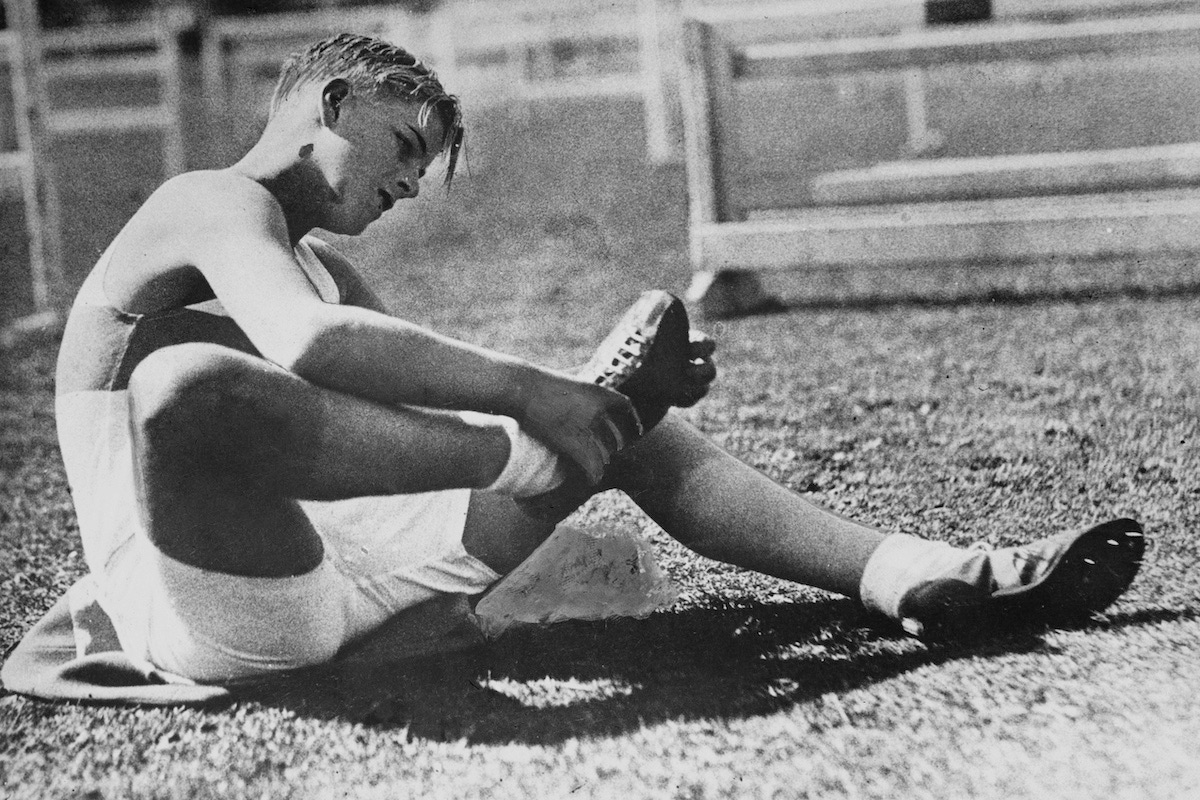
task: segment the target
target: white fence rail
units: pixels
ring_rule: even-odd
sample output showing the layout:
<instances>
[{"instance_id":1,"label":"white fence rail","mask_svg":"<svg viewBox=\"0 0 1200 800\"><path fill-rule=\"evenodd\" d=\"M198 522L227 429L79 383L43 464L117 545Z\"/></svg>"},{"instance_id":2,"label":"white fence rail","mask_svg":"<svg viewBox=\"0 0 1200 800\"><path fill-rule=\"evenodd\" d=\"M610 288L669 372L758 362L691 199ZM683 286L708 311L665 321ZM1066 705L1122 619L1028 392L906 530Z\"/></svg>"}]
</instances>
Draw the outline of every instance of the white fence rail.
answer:
<instances>
[{"instance_id":1,"label":"white fence rail","mask_svg":"<svg viewBox=\"0 0 1200 800\"><path fill-rule=\"evenodd\" d=\"M187 13L162 13L147 22L95 25L41 32L40 38L48 107L44 114L49 134L61 137L148 130L160 133L164 178L178 173L187 168L182 113L182 59L179 35L193 22ZM88 101L113 95L115 87L120 95L117 104L96 104ZM104 91L93 91L97 85L103 85Z\"/></svg>"}]
</instances>

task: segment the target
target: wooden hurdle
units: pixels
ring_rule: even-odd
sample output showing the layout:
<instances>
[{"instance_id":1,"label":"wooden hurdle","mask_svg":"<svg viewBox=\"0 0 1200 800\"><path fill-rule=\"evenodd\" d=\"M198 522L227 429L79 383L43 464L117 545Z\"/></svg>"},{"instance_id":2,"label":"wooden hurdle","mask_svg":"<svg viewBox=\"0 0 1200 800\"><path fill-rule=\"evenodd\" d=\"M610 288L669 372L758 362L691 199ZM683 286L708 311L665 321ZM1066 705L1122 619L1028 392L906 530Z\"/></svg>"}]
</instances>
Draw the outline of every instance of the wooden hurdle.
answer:
<instances>
[{"instance_id":1,"label":"wooden hurdle","mask_svg":"<svg viewBox=\"0 0 1200 800\"><path fill-rule=\"evenodd\" d=\"M1074 20L1103 17L1124 17L1152 13L1196 11L1196 0L991 0L991 17L996 20L1039 19Z\"/></svg>"},{"instance_id":2,"label":"wooden hurdle","mask_svg":"<svg viewBox=\"0 0 1200 800\"><path fill-rule=\"evenodd\" d=\"M46 154L46 133L43 126L44 99L38 31L40 22L34 0L3 0L8 28L0 31L0 64L10 75L16 149L0 153L0 194L19 193L22 199L28 243L30 303L28 307L9 310L16 315L14 319L0 319L0 350L10 346L28 333L57 326L56 306L63 279L62 269L58 201ZM12 298L21 290L11 285L4 290Z\"/></svg>"},{"instance_id":3,"label":"wooden hurdle","mask_svg":"<svg viewBox=\"0 0 1200 800\"><path fill-rule=\"evenodd\" d=\"M1190 79L1200 65L1200 15L1166 13L1146 16L1041 22L988 23L949 29L930 28L846 38L774 37L766 42L744 35L729 17L695 15L686 19L687 72L685 126L691 209L690 236L695 277L689 295L715 316L747 310L760 301L757 271L817 266L987 262L1055 257L1090 258L1141 252L1200 250L1200 81ZM939 151L914 160L904 132L905 103L894 77L918 69L935 89L926 89L947 136ZM1081 79L1098 77L1081 66L1169 77L1168 87L1148 86L1134 97ZM1127 124L1131 142L1117 142L1120 120L1141 111L1154 123ZM969 99L985 111L977 120L961 111ZM1037 83L1052 68L1064 84Z\"/></svg>"},{"instance_id":4,"label":"wooden hurdle","mask_svg":"<svg viewBox=\"0 0 1200 800\"><path fill-rule=\"evenodd\" d=\"M164 179L187 169L182 116L182 82L180 34L193 23L191 14L180 7L157 11L152 18L138 22L88 25L41 32L40 37L49 106L46 111L46 129L55 137L103 135L118 132L149 130L161 134ZM88 103L89 93L76 89L93 81L130 86L128 94L118 106L99 106ZM146 102L142 90L151 86L152 102Z\"/></svg>"},{"instance_id":5,"label":"wooden hurdle","mask_svg":"<svg viewBox=\"0 0 1200 800\"><path fill-rule=\"evenodd\" d=\"M673 69L679 60L671 51L677 41L678 0L576 0L552 4L511 2L499 4L470 0L462 0L444 5L435 15L439 69L473 107L503 103L515 106L518 113L527 112L529 104L568 98L599 97L633 97L643 101L647 154L652 164L679 160Z\"/></svg>"}]
</instances>

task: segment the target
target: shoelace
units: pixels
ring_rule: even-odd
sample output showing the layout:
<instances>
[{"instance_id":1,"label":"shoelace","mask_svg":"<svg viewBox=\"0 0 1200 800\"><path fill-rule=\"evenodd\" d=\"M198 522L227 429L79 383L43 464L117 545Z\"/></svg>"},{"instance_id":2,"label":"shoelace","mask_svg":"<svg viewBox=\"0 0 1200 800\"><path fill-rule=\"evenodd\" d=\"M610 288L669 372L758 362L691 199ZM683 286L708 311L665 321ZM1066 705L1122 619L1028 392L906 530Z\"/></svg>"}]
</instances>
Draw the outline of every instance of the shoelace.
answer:
<instances>
[{"instance_id":1,"label":"shoelace","mask_svg":"<svg viewBox=\"0 0 1200 800\"><path fill-rule=\"evenodd\" d=\"M993 592L1006 587L1027 585L1036 579L1054 559L1038 551L1032 545L1027 545L1008 548L992 548L981 542L974 542L965 549L969 552L985 555L989 566L991 589Z\"/></svg>"},{"instance_id":2,"label":"shoelace","mask_svg":"<svg viewBox=\"0 0 1200 800\"><path fill-rule=\"evenodd\" d=\"M650 342L642 333L634 332L628 336L611 361L605 365L600 375L595 378L596 384L615 389L621 379L626 378L640 367L644 361L646 345Z\"/></svg>"},{"instance_id":3,"label":"shoelace","mask_svg":"<svg viewBox=\"0 0 1200 800\"><path fill-rule=\"evenodd\" d=\"M1050 564L1053 560L1024 548L1016 548L1011 553L1012 565L1017 575L1021 585L1028 584L1036 578L1046 565Z\"/></svg>"}]
</instances>

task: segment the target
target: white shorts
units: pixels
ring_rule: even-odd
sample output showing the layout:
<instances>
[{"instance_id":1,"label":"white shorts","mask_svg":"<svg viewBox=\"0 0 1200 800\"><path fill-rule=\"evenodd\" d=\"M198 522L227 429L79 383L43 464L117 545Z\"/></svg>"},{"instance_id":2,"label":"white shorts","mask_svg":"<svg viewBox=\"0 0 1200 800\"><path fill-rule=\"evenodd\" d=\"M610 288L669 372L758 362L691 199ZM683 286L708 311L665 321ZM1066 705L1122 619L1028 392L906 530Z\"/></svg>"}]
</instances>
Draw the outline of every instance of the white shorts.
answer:
<instances>
[{"instance_id":1,"label":"white shorts","mask_svg":"<svg viewBox=\"0 0 1200 800\"><path fill-rule=\"evenodd\" d=\"M111 619L124 652L170 673L201 682L225 682L328 662L347 644L380 626L400 611L449 590L465 593L482 592L499 576L457 546L433 563L428 562L412 570L397 569L388 578L367 578L349 573L329 554L313 571L295 577L259 578L230 575L196 568L166 556L143 536L135 536L111 560L104 576L96 576L100 603Z\"/></svg>"},{"instance_id":2,"label":"white shorts","mask_svg":"<svg viewBox=\"0 0 1200 800\"><path fill-rule=\"evenodd\" d=\"M282 578L251 578L201 570L166 556L151 543L138 516L125 392L79 392L59 398L58 417L63 453L78 514L85 555L96 584L96 598L113 623L124 652L168 672L202 682L220 682L323 663L345 645L375 629L401 611L441 594L477 594L501 577L465 550L461 541L471 492L461 490L301 504L324 543L326 557L316 569L301 576Z\"/></svg>"}]
</instances>

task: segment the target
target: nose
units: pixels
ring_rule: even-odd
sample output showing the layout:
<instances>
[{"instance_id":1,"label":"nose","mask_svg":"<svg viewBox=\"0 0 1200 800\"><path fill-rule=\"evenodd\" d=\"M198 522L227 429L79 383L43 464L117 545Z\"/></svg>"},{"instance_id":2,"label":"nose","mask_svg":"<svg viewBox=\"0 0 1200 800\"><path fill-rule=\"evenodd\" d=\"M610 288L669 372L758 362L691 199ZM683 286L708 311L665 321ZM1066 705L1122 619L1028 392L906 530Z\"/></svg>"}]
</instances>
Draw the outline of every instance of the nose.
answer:
<instances>
[{"instance_id":1,"label":"nose","mask_svg":"<svg viewBox=\"0 0 1200 800\"><path fill-rule=\"evenodd\" d=\"M407 198L415 198L419 192L419 178L414 175L406 175L398 178L396 182L400 192L400 197Z\"/></svg>"}]
</instances>

